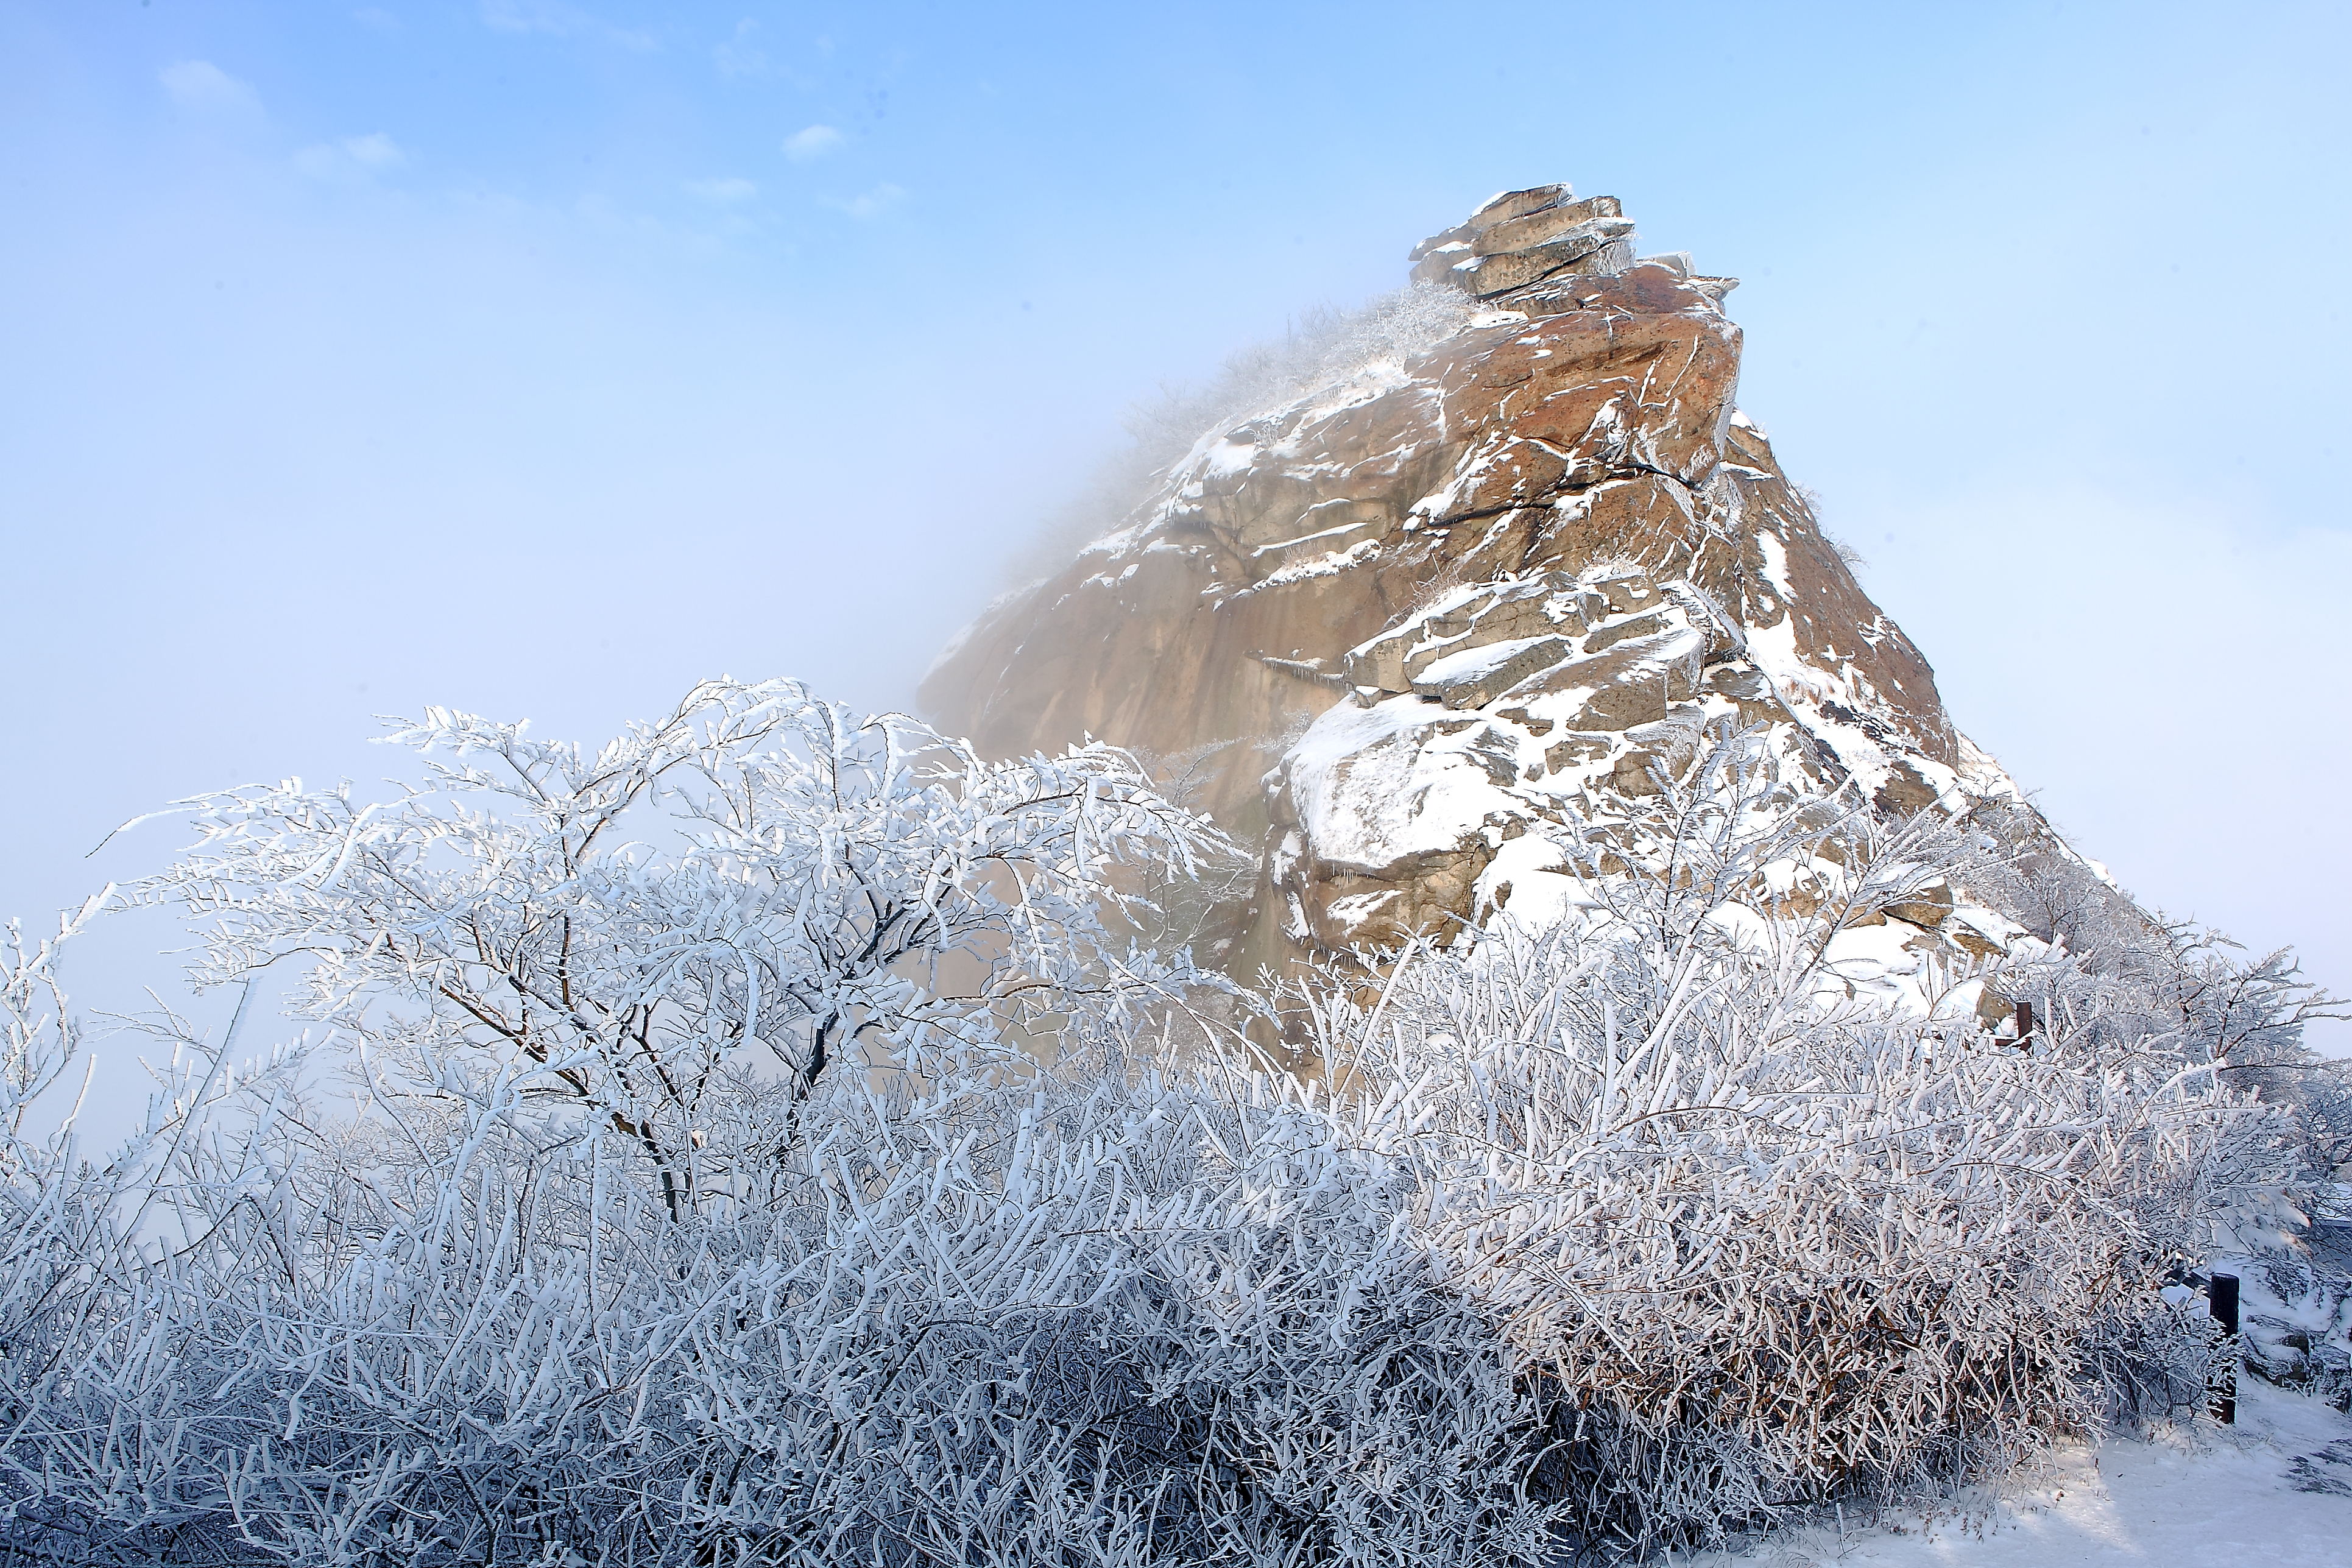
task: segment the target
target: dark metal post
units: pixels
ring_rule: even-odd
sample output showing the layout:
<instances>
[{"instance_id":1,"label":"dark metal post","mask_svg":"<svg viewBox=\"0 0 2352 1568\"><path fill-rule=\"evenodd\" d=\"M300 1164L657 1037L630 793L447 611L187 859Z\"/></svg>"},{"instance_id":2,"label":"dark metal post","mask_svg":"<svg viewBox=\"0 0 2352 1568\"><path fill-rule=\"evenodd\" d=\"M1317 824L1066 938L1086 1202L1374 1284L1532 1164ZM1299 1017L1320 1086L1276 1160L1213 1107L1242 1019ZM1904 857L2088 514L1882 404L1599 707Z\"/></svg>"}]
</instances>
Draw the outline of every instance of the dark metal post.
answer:
<instances>
[{"instance_id":1,"label":"dark metal post","mask_svg":"<svg viewBox=\"0 0 2352 1568\"><path fill-rule=\"evenodd\" d=\"M2220 1324L2225 1336L2223 1352L2215 1366L2210 1392L2213 1416L2224 1425L2235 1425L2240 1323L2240 1279L2235 1275L2214 1273L2209 1288L2209 1306L2211 1317Z\"/></svg>"}]
</instances>

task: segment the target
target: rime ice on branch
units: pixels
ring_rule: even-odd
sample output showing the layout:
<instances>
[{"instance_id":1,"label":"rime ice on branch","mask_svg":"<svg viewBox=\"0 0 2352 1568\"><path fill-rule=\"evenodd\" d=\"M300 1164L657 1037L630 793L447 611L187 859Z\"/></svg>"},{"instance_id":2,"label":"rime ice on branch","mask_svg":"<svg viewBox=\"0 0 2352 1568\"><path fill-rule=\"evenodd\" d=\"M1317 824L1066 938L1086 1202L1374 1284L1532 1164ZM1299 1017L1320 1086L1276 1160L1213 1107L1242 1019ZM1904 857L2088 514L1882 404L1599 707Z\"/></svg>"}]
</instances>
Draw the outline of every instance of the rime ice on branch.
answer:
<instances>
[{"instance_id":1,"label":"rime ice on branch","mask_svg":"<svg viewBox=\"0 0 2352 1568\"><path fill-rule=\"evenodd\" d=\"M1214 1028L1165 1049L1181 964L1105 942L1093 916L1142 863L1178 868L1203 836L1108 753L992 767L899 721L860 720L782 687L717 686L595 755L441 714L406 737L452 750L434 793L372 809L340 792L252 791L205 802L197 850L150 892L184 895L214 927L206 972L232 979L271 956L319 969L304 1009L362 1045L356 1106L326 1102L291 1056L243 1063L160 1019L180 1051L149 1124L111 1156L92 1159L29 1102L70 1094L78 1039L47 945L0 952L0 1551L35 1562L662 1567L738 1561L1139 1568L1208 1561L1495 1568L1705 1539L1816 1502L1934 1485L2103 1419L2194 1415L2212 1343L2209 1319L2158 1294L2167 1268L2294 1183L2277 1122L2223 1087L2227 1058L2292 1025L2294 987L2161 958L2120 979L2049 952L2002 975L2052 1022L2030 1049L1985 1038L1966 1005L1914 1013L1823 996L1807 921L1760 931L1728 911L1797 854L1851 867L1848 917L1891 908L1974 853L1949 826L1791 816L1759 735L1713 743L1614 839L1604 919L1405 950L1382 986L1309 985L1288 999L1333 1070L1321 1081L1281 1074ZM971 984L929 984L924 947L964 940ZM845 1004L859 1019L822 1065L806 1049ZM631 850L667 826L688 848ZM858 956L892 948L898 984Z\"/></svg>"}]
</instances>

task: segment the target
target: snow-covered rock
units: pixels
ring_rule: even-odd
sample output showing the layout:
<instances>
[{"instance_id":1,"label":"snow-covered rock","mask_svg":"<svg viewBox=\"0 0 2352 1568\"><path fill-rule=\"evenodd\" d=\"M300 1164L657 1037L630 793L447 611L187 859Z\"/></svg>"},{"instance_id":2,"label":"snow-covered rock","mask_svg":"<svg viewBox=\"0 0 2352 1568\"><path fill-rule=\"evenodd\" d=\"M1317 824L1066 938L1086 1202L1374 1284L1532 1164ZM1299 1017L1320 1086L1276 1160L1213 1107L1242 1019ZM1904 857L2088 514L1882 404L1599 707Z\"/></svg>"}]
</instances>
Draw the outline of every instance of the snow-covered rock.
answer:
<instances>
[{"instance_id":1,"label":"snow-covered rock","mask_svg":"<svg viewBox=\"0 0 2352 1568\"><path fill-rule=\"evenodd\" d=\"M1731 280L1694 276L1685 255L1633 259L1630 225L1613 197L1579 200L1562 184L1506 194L1413 252L1417 279L1477 294L1479 312L1427 353L1353 365L1289 401L1207 432L1137 513L1055 575L992 607L925 682L927 710L992 752L1016 752L1093 735L1187 763L1223 824L1265 849L1258 898L1234 911L1221 958L1244 970L1330 943L1378 943L1488 917L1505 884L1524 895L1533 883L1487 875L1506 843L1532 872L1569 820L1601 821L1690 764L1711 722L1765 723L1790 775L1825 792L1849 786L1890 816L2016 787L1953 727L1925 658L1862 589L1756 426L1736 405L1741 333L1721 307ZM1889 912L1960 950L1981 951L2003 922L1961 900Z\"/></svg>"}]
</instances>

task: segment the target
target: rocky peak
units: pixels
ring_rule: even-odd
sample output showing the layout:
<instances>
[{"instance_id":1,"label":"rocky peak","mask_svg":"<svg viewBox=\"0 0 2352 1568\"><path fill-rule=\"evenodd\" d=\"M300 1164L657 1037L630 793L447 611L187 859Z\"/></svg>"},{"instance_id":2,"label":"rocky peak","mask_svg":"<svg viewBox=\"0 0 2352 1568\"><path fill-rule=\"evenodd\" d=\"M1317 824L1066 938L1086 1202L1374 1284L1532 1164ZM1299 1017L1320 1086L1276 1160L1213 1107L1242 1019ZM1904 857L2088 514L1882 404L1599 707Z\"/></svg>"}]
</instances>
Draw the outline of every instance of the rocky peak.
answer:
<instances>
[{"instance_id":1,"label":"rocky peak","mask_svg":"<svg viewBox=\"0 0 2352 1568\"><path fill-rule=\"evenodd\" d=\"M1325 384L1208 431L1127 521L1055 575L996 605L940 659L922 690L928 710L992 752L1058 745L1089 733L1160 756L1197 785L1196 798L1262 857L1255 900L1233 910L1223 956L1238 967L1486 919L1509 897L1514 912L1541 906L1571 826L1627 809L1689 763L1710 723L1764 724L1787 768L1823 789L1853 787L1890 814L2013 785L1951 726L1925 658L1867 596L1779 466L1763 430L1735 406L1741 335L1721 307L1733 280L1694 275L1686 256L1634 257L1632 227L1614 197L1576 198L1564 184L1503 194L1413 252L1415 280L1467 294L1456 328L1426 348L1338 367ZM1921 942L1982 940L1921 929Z\"/></svg>"},{"instance_id":2,"label":"rocky peak","mask_svg":"<svg viewBox=\"0 0 2352 1568\"><path fill-rule=\"evenodd\" d=\"M1579 277L1614 276L1633 264L1635 227L1614 195L1576 199L1571 187L1563 183L1504 193L1489 200L1462 224L1423 241L1410 255L1414 281L1455 286L1475 298L1515 305L1499 298L1537 285ZM1736 285L1736 279L1691 279L1718 299ZM1673 268L1689 279L1688 257L1679 254L1645 259Z\"/></svg>"}]
</instances>

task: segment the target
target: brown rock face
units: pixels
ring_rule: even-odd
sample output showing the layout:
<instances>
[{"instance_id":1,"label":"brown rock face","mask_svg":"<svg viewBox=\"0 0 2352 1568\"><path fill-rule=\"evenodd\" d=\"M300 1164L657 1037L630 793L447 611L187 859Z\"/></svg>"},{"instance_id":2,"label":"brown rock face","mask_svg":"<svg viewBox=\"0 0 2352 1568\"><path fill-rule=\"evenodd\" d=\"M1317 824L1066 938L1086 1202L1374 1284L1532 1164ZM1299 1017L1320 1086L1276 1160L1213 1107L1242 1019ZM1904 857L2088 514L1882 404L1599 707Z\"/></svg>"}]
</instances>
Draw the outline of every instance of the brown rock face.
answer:
<instances>
[{"instance_id":1,"label":"brown rock face","mask_svg":"<svg viewBox=\"0 0 2352 1568\"><path fill-rule=\"evenodd\" d=\"M1553 187L1507 194L1415 251L1420 286L1464 289L1464 325L1423 354L1354 366L1302 397L1205 435L1151 500L1056 575L994 605L935 667L921 693L929 713L995 753L1060 745L1088 733L1181 763L1203 781L1202 804L1265 856L1257 910L1238 912L1227 960L1247 965L1310 945L1375 942L1478 916L1492 904L1499 855L1524 895L1550 826L1656 788L1656 774L1685 766L1710 719L1771 721L1789 758L1819 779L1856 779L1890 809L1914 809L1956 788L1964 752L1920 653L1866 596L1782 473L1762 432L1735 408L1741 335L1720 304L1732 280L1691 276L1680 257L1635 261L1617 202Z\"/></svg>"}]
</instances>

